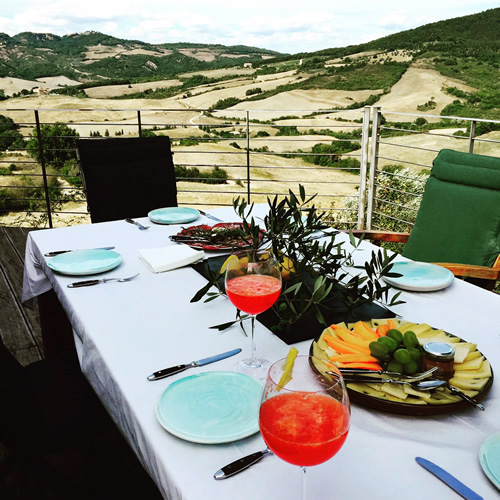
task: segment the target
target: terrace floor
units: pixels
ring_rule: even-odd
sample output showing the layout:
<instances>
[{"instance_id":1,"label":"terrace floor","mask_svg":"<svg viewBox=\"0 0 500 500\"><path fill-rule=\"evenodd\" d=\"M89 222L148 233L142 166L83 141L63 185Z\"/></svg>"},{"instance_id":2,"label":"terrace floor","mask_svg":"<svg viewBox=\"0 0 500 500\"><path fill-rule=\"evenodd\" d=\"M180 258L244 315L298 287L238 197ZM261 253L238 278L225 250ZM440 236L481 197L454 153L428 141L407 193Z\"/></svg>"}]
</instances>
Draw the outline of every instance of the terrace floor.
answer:
<instances>
[{"instance_id":1,"label":"terrace floor","mask_svg":"<svg viewBox=\"0 0 500 500\"><path fill-rule=\"evenodd\" d=\"M85 455L70 453L52 455L47 458L63 477L69 479L76 489L70 498L109 498L157 500L162 498L156 487L142 467L129 447L116 429L93 439L91 460ZM44 354L38 310L24 307L21 302L25 246L28 233L31 229L8 227L0 227L0 334L6 346L23 366L41 360ZM0 440L0 499L5 500L45 499L52 500L67 500L68 496L43 485L34 470L14 456L8 448ZM84 469L92 472L89 474L81 473Z\"/></svg>"}]
</instances>

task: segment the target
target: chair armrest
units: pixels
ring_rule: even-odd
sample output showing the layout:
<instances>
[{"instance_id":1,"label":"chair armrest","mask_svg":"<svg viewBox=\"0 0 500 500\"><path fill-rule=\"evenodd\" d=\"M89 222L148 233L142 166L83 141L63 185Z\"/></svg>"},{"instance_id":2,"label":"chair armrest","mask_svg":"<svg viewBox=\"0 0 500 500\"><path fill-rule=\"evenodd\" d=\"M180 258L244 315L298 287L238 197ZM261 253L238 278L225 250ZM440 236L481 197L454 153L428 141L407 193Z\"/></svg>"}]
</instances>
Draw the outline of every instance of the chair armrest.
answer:
<instances>
[{"instance_id":1,"label":"chair armrest","mask_svg":"<svg viewBox=\"0 0 500 500\"><path fill-rule=\"evenodd\" d=\"M351 230L352 234L356 237L360 237L364 234L364 239L368 240L379 241L398 242L405 243L408 241L409 233L395 232L386 231L362 230Z\"/></svg>"},{"instance_id":2,"label":"chair armrest","mask_svg":"<svg viewBox=\"0 0 500 500\"><path fill-rule=\"evenodd\" d=\"M485 279L491 280L495 280L499 279L500 275L500 268L488 267L483 266L462 264L446 263L433 263L441 266L446 268L453 272L454 275L464 277L469 277Z\"/></svg>"}]
</instances>

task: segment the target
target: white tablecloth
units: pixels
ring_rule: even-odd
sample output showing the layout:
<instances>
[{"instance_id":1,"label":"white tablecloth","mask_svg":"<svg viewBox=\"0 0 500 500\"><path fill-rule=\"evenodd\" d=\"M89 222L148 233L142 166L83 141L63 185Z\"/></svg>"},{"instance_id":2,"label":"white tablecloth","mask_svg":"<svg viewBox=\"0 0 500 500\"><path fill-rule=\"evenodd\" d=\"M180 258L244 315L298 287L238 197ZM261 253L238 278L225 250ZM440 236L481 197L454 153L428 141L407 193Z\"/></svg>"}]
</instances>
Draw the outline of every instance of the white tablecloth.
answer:
<instances>
[{"instance_id":1,"label":"white tablecloth","mask_svg":"<svg viewBox=\"0 0 500 500\"><path fill-rule=\"evenodd\" d=\"M139 259L138 250L169 245L168 235L179 231L179 227L150 224L151 228L144 232L123 221L30 232L27 242L23 298L28 303L40 293L53 287L72 323L83 371L165 498L194 500L271 499L276 500L301 498L301 471L271 455L244 472L224 481L214 481L213 475L220 467L266 446L259 434L230 444L206 445L191 443L172 436L162 428L156 419L154 409L160 395L170 383L184 376L187 372L154 382L147 381L146 376L156 370L239 347L244 349L238 356L188 372L231 370L234 362L250 355L250 342L237 326L222 333L208 328L213 325L234 319L235 309L227 299L221 298L209 303L190 303L191 296L207 282L190 267L159 274L151 273ZM484 402L487 411L481 412L471 407L457 413L426 417L411 417L379 412L353 403L351 429L345 444L338 454L326 463L309 469L307 475L308 498L383 499L454 499L458 497L448 487L415 463L415 456L422 456L439 464L487 499L498 498L498 492L483 473L478 460L478 449L487 436L500 430L500 389L496 382ZM410 321L428 323L476 343L495 369L500 370L500 297L456 279L447 290L429 293L402 293L405 303L392 309ZM60 249L111 246L123 255L123 263L105 276L130 276L140 271L140 276L129 283L113 283L71 290L65 286L76 277L57 275L49 269L43 253ZM258 351L272 361L285 356L290 348L259 323L256 330ZM229 221L236 220L231 208L212 211L221 218ZM355 258L360 262L369 256L372 246L365 242ZM301 353L308 353L310 341L295 344ZM201 218L194 223L213 223Z\"/></svg>"}]
</instances>

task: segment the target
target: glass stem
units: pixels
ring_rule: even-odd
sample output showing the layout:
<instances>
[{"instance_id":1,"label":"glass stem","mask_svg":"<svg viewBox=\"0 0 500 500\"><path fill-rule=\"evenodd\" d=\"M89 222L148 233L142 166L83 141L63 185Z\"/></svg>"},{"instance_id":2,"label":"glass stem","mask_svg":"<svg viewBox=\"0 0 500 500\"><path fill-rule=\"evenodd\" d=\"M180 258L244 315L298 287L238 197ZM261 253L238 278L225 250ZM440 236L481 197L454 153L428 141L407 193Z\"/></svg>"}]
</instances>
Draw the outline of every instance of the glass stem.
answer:
<instances>
[{"instance_id":1,"label":"glass stem","mask_svg":"<svg viewBox=\"0 0 500 500\"><path fill-rule=\"evenodd\" d=\"M255 360L256 358L257 360L256 350L255 331L255 320L256 316L255 315L251 315L251 334L252 350L251 359Z\"/></svg>"},{"instance_id":2,"label":"glass stem","mask_svg":"<svg viewBox=\"0 0 500 500\"><path fill-rule=\"evenodd\" d=\"M306 467L301 467L301 468L303 472L302 477L303 475L302 482L302 500L306 500Z\"/></svg>"}]
</instances>

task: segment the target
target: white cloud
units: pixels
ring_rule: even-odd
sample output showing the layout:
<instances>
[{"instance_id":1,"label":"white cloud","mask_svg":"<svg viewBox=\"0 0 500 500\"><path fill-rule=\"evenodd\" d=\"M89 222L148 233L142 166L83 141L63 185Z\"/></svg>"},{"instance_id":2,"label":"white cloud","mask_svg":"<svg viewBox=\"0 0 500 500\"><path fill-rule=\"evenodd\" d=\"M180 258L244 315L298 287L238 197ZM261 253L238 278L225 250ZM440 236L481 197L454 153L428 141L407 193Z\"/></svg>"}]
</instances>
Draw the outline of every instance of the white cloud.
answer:
<instances>
[{"instance_id":1,"label":"white cloud","mask_svg":"<svg viewBox=\"0 0 500 500\"><path fill-rule=\"evenodd\" d=\"M443 19L448 19L478 12L498 6L498 0L422 0L416 2L357 0L342 3L329 0L309 0L305 2L295 2L288 0L254 0L246 4L225 0L190 0L189 4L175 4L153 0L87 0L77 8L66 0L10 0L7 6L3 6L0 21L0 31L12 35L25 31L42 32L51 32L58 35L94 30L124 38L131 38L153 43L182 42L245 44L291 53L303 51L312 51L369 41L385 35Z\"/></svg>"}]
</instances>

